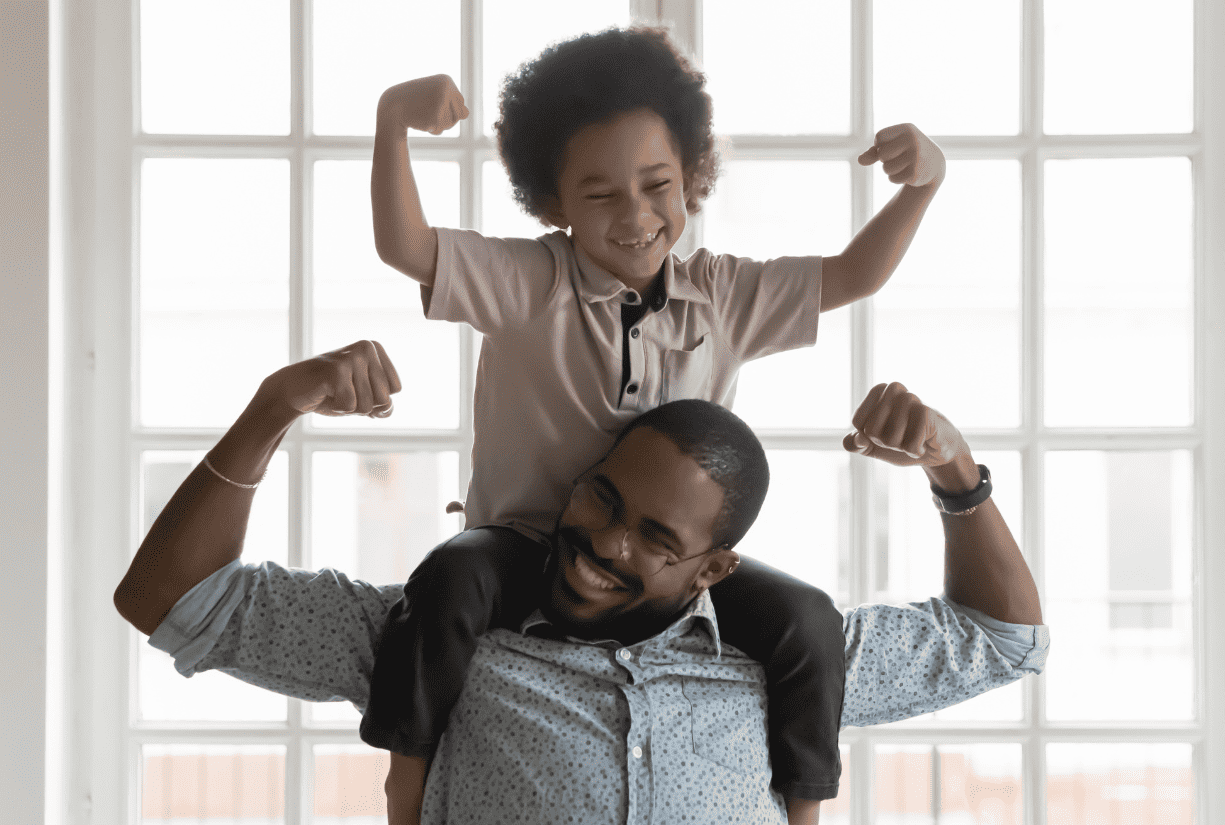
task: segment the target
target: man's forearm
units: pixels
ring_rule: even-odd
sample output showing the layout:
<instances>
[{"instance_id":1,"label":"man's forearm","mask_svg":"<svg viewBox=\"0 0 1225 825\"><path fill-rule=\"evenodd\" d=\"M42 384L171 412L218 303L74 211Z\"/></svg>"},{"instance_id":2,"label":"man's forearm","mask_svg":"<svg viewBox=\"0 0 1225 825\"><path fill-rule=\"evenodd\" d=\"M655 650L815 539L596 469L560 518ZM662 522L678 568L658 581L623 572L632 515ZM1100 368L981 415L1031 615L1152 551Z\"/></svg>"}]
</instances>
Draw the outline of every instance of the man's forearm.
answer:
<instances>
[{"instance_id":1,"label":"man's forearm","mask_svg":"<svg viewBox=\"0 0 1225 825\"><path fill-rule=\"evenodd\" d=\"M941 514L945 537L945 594L955 602L981 611L998 620L1018 624L1042 625L1041 610L1036 586L1018 545L993 500L989 498L968 515ZM972 458L967 453L948 464L926 469L929 480L947 494L958 494L971 490L978 484L979 474Z\"/></svg>"},{"instance_id":2,"label":"man's forearm","mask_svg":"<svg viewBox=\"0 0 1225 825\"><path fill-rule=\"evenodd\" d=\"M115 593L114 602L121 615L144 633L151 634L178 600L201 581L240 555L254 492L224 481L202 463L185 479L152 526ZM260 479L283 436L298 414L283 404L259 393L208 455L216 471L231 480L245 485Z\"/></svg>"}]
</instances>

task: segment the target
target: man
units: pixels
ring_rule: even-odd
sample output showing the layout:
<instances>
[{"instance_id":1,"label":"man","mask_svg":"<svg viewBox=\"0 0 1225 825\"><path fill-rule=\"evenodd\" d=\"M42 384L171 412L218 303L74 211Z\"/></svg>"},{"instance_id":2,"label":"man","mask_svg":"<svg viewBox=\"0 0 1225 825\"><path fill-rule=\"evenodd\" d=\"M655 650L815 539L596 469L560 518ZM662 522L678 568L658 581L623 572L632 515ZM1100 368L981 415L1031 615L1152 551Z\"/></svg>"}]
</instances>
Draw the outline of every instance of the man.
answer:
<instances>
[{"instance_id":1,"label":"man","mask_svg":"<svg viewBox=\"0 0 1225 825\"><path fill-rule=\"evenodd\" d=\"M755 518L769 480L762 448L742 421L711 403L686 401L658 408L631 423L605 458L579 479L553 537L536 609L517 633L497 629L483 636L432 766L405 757L390 779L413 789L410 805L388 811L392 822L497 822L511 813L526 822L817 821L817 802L779 797L769 786L763 668L721 641L708 589L732 574L740 559L724 536L729 522ZM265 380L244 413L170 500L140 548L114 599L121 614L176 658L181 673L216 668L280 692L315 700L345 699L364 706L379 631L401 588L374 588L332 572L288 571L273 565L241 567L238 562L254 487L287 428L303 413L388 415L400 381L380 345L364 342L281 369ZM1047 643L1034 582L990 495L989 475L975 464L959 431L898 384L875 386L856 413L844 448L899 465L921 465L934 485L946 532L946 598L907 607L866 606L847 612L843 726L873 724L925 713L1041 669Z\"/></svg>"}]
</instances>

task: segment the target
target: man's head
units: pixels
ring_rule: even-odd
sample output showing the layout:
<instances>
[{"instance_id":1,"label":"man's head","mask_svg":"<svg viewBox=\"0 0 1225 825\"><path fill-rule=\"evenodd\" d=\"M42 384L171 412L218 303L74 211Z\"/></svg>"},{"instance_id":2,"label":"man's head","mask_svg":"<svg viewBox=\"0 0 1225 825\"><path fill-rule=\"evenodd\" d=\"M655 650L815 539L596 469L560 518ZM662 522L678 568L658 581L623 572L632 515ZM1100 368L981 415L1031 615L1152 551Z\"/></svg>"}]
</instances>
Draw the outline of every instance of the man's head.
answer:
<instances>
[{"instance_id":1,"label":"man's head","mask_svg":"<svg viewBox=\"0 0 1225 825\"><path fill-rule=\"evenodd\" d=\"M706 79L677 51L663 30L638 27L588 34L550 47L507 79L501 97L497 131L499 149L517 200L527 213L572 232L574 239L591 258L625 282L637 287L644 271L652 277L685 228L686 214L696 213L713 186L717 171L709 96L704 89Z\"/></svg>"},{"instance_id":2,"label":"man's head","mask_svg":"<svg viewBox=\"0 0 1225 825\"><path fill-rule=\"evenodd\" d=\"M763 448L748 426L728 410L706 401L687 400L668 403L639 417L624 429L608 454L579 479L555 533L550 600L551 614L574 635L612 637L629 643L653 635L675 619L691 600L732 572L740 560L733 549L755 520L768 489L769 473Z\"/></svg>"}]
</instances>

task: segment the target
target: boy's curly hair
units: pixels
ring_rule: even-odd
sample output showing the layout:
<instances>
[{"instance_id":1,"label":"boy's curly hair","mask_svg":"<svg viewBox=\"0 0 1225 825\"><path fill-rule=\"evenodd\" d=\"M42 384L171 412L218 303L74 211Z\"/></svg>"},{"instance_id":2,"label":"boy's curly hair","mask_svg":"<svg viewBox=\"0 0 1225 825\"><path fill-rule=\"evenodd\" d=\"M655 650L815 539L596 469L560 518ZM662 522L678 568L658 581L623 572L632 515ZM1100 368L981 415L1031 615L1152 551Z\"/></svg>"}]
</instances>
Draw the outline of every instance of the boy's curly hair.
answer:
<instances>
[{"instance_id":1,"label":"boy's curly hair","mask_svg":"<svg viewBox=\"0 0 1225 825\"><path fill-rule=\"evenodd\" d=\"M500 116L495 126L500 154L509 176L515 199L525 211L540 220L558 196L557 184L563 152L570 138L583 127L638 108L649 108L665 120L680 152L688 213L695 214L711 191L719 171L713 131L711 98L705 90L705 77L675 48L665 29L637 26L628 28L612 28L552 45L505 80L500 99Z\"/></svg>"}]
</instances>

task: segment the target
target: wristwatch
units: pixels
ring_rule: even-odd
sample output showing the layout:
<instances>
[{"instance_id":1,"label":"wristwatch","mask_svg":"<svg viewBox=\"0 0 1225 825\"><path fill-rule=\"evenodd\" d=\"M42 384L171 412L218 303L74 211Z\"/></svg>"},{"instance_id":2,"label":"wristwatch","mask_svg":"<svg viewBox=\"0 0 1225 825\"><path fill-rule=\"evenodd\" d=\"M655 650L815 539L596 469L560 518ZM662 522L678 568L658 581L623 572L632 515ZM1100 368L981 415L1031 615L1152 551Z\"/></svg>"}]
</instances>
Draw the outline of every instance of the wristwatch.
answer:
<instances>
[{"instance_id":1,"label":"wristwatch","mask_svg":"<svg viewBox=\"0 0 1225 825\"><path fill-rule=\"evenodd\" d=\"M989 498L992 492L991 478L989 469L984 465L979 464L980 482L975 488L967 492L955 495L948 494L933 484L931 488L933 495L933 501L938 510L949 515L968 515Z\"/></svg>"}]
</instances>

